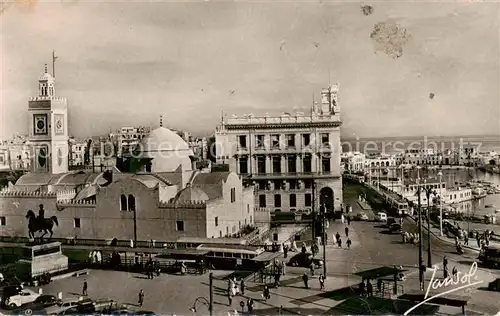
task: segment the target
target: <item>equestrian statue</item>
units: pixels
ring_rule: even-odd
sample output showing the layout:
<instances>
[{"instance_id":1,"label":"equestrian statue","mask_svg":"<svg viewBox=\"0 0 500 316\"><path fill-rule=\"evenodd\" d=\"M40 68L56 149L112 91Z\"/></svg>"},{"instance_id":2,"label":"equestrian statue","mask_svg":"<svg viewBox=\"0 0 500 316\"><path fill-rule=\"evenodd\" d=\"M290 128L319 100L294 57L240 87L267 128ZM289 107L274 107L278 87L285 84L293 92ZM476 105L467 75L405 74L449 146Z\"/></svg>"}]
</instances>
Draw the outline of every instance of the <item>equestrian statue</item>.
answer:
<instances>
[{"instance_id":1,"label":"equestrian statue","mask_svg":"<svg viewBox=\"0 0 500 316\"><path fill-rule=\"evenodd\" d=\"M58 220L56 216L53 216L49 218L44 218L44 208L43 204L40 204L39 214L38 218L32 210L28 210L26 217L29 221L28 226L29 233L29 237L35 239L35 232L43 231L43 233L40 237L40 243L43 243L43 237L48 233L50 233L48 240L50 240L53 234L53 230L54 222L58 227Z\"/></svg>"}]
</instances>

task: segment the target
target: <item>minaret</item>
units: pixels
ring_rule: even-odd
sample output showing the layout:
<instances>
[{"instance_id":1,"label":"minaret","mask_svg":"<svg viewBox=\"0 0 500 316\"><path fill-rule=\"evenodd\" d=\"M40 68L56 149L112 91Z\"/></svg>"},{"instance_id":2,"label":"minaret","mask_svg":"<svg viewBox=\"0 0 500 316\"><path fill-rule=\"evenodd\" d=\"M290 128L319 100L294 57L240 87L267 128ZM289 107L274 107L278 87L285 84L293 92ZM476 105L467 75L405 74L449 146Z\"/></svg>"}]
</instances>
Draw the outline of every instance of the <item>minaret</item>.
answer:
<instances>
[{"instance_id":1,"label":"minaret","mask_svg":"<svg viewBox=\"0 0 500 316\"><path fill-rule=\"evenodd\" d=\"M57 174L68 172L68 166L69 140L67 126L67 100L64 98L56 97L55 82L55 78L49 73L45 64L44 74L38 79L38 97L30 97L28 109L30 118L29 121L29 139L33 146L33 150L32 154L33 160L32 164L34 172L40 172Z\"/></svg>"}]
</instances>

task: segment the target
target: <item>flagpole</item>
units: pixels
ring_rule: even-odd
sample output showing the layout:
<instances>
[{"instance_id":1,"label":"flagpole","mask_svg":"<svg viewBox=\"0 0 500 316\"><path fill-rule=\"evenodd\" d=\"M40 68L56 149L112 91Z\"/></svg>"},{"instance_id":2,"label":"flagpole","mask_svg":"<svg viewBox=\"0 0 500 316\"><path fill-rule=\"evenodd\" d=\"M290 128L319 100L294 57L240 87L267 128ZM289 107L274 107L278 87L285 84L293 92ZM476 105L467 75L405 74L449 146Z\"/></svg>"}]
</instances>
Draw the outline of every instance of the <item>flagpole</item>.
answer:
<instances>
[{"instance_id":1,"label":"flagpole","mask_svg":"<svg viewBox=\"0 0 500 316\"><path fill-rule=\"evenodd\" d=\"M55 51L53 49L52 58L52 75L55 79L56 74L55 73L55 62L57 58L55 55Z\"/></svg>"}]
</instances>

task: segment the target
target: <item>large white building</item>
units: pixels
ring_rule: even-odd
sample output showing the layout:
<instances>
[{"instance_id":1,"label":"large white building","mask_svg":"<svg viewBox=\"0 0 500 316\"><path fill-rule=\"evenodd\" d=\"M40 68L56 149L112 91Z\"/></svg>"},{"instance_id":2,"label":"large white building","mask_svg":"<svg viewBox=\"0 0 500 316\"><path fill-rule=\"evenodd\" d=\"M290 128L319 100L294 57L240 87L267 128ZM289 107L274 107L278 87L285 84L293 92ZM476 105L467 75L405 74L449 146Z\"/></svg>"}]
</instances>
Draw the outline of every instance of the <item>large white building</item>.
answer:
<instances>
[{"instance_id":1,"label":"large white building","mask_svg":"<svg viewBox=\"0 0 500 316\"><path fill-rule=\"evenodd\" d=\"M265 208L272 212L310 212L314 205L316 211L322 201L329 211L341 209L342 199L342 182L340 166L340 155L341 151L340 140L340 108L337 100L338 84L322 90L321 104L315 104L309 114L298 113L294 115L287 113L280 116L258 116L248 115L241 117L223 118L221 125L215 130L217 163L228 164L231 171L235 171L245 179L256 186L255 193L255 206L261 208Z\"/></svg>"},{"instance_id":2,"label":"large white building","mask_svg":"<svg viewBox=\"0 0 500 316\"><path fill-rule=\"evenodd\" d=\"M365 154L358 152L347 152L341 154L341 166L345 172L355 172L364 171L365 169L365 158L366 160Z\"/></svg>"}]
</instances>

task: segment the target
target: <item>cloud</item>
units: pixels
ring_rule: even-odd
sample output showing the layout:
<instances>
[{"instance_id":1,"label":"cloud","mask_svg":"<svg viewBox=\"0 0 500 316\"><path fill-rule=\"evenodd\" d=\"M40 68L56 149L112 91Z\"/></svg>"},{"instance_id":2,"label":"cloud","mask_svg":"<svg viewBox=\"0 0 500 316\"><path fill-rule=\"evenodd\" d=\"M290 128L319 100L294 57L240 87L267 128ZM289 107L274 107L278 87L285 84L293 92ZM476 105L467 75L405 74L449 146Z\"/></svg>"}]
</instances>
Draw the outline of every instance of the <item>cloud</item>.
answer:
<instances>
[{"instance_id":1,"label":"cloud","mask_svg":"<svg viewBox=\"0 0 500 316\"><path fill-rule=\"evenodd\" d=\"M59 57L56 64L58 94L68 98L72 135L81 136L105 132L123 125L157 123L158 114L171 117L174 127L202 133L213 131L220 118L220 112L261 114L310 108L313 92L319 100L319 93L330 81L342 83L339 98L344 122L342 133L362 135L420 134L423 130L437 134L497 133L499 120L498 3L467 5L456 3L375 3L372 15L362 15L358 3L314 3L310 2L248 3L216 2L183 3L131 2L64 2L40 3L30 12L10 8L2 17L2 66L1 130L5 137L15 132L27 133L27 98L36 93L37 79L55 48ZM413 38L404 46L404 55L396 60L375 53L369 36L377 22L392 20L409 32ZM428 98L430 92L437 94L433 101Z\"/></svg>"}]
</instances>

